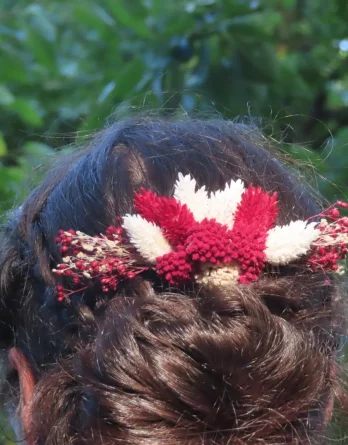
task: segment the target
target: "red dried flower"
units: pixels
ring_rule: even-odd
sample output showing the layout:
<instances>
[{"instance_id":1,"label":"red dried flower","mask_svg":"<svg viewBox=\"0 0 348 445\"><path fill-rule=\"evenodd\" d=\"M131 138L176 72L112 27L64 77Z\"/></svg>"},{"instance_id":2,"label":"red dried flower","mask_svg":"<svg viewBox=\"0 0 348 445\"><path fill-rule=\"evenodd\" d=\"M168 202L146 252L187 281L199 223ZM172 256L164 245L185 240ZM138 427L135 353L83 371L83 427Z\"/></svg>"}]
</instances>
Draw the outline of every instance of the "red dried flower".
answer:
<instances>
[{"instance_id":1,"label":"red dried flower","mask_svg":"<svg viewBox=\"0 0 348 445\"><path fill-rule=\"evenodd\" d=\"M232 256L240 265L241 271L239 278L239 283L247 283L257 280L261 274L265 264L265 250L268 231L274 227L278 215L277 198L277 194L264 193L260 187L255 187L250 185L244 193L236 212L234 225L229 234L233 251Z\"/></svg>"},{"instance_id":2,"label":"red dried flower","mask_svg":"<svg viewBox=\"0 0 348 445\"><path fill-rule=\"evenodd\" d=\"M192 279L192 265L190 261L187 253L182 246L178 251L167 254L157 259L156 268L157 273L165 278L170 284L174 285L178 285L188 280Z\"/></svg>"},{"instance_id":3,"label":"red dried flower","mask_svg":"<svg viewBox=\"0 0 348 445\"><path fill-rule=\"evenodd\" d=\"M321 234L318 239L314 244L312 248L312 254L308 259L308 263L312 270L315 271L319 269L326 271L332 270L335 271L339 269L339 262L345 259L348 249L348 217L341 217L338 209L334 208L329 210L326 215L334 222L330 223L326 220L323 220L318 227L321 231Z\"/></svg>"},{"instance_id":4,"label":"red dried flower","mask_svg":"<svg viewBox=\"0 0 348 445\"><path fill-rule=\"evenodd\" d=\"M228 263L232 262L230 241L227 235L228 231L227 227L218 223L213 219L209 220L205 218L203 221L194 225L191 235L186 239L185 246L186 251L190 256L191 261L195 261L203 263L209 262L215 265L218 265L224 263Z\"/></svg>"},{"instance_id":5,"label":"red dried flower","mask_svg":"<svg viewBox=\"0 0 348 445\"><path fill-rule=\"evenodd\" d=\"M61 285L57 285L57 291L58 301L62 301L69 295L86 289L90 283L95 282L100 283L103 292L115 291L119 283L124 280L133 278L138 273L145 269L135 265L135 259L123 245L125 240L123 236L123 229L120 227L111 226L105 230L105 235L95 236L89 236L80 232L68 231L60 231L56 241L61 245L60 249L63 257L63 263L58 265L56 270L52 270L57 275L71 278L72 290L67 290Z\"/></svg>"},{"instance_id":6,"label":"red dried flower","mask_svg":"<svg viewBox=\"0 0 348 445\"><path fill-rule=\"evenodd\" d=\"M179 245L184 243L187 237L192 230L195 222L192 214L186 205L182 205L180 202L173 198L160 196L148 190L141 189L141 193L135 193L135 197L134 201L135 209L140 215L148 221L153 223L161 227L163 234L173 246Z\"/></svg>"}]
</instances>

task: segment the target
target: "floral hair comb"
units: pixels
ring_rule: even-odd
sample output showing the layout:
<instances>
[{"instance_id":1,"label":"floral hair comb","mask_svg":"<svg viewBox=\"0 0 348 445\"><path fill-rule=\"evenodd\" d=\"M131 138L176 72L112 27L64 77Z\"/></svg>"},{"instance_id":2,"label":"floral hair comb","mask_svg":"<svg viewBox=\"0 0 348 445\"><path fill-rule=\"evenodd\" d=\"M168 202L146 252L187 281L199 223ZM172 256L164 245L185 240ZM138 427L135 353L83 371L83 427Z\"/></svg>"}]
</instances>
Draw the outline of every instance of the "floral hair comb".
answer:
<instances>
[{"instance_id":1,"label":"floral hair comb","mask_svg":"<svg viewBox=\"0 0 348 445\"><path fill-rule=\"evenodd\" d=\"M276 225L278 214L278 199L276 193L265 192L259 187L250 186L246 188L241 180L231 181L223 189L209 195L204 187L198 188L195 180L189 175L179 174L173 197L160 196L148 190L141 189L140 193L135 193L134 202L135 214L118 218L116 226L109 227L103 235L91 236L75 230L61 231L55 241L60 245L63 261L53 272L61 276L70 277L71 289L66 289L61 285L57 286L58 301L62 301L69 295L84 290L92 283L98 283L103 292L115 291L120 282L152 268L171 285L179 285L188 281L194 281L207 286L226 286L238 283L247 284L257 280L261 275L267 264L275 266L285 265L300 260L309 270L340 271L339 263L347 256L348 240L348 217L342 217L337 207L348 208L348 204L341 201L307 221L297 220L283 226ZM315 218L321 218L321 222L310 222Z\"/></svg>"}]
</instances>

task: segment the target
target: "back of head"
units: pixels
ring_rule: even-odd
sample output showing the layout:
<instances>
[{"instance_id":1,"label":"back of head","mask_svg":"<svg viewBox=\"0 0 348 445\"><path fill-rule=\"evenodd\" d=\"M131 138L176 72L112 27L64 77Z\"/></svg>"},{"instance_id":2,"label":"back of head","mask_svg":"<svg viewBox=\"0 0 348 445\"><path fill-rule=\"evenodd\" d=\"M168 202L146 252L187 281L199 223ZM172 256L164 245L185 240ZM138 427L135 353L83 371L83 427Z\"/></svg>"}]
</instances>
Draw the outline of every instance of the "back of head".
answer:
<instances>
[{"instance_id":1,"label":"back of head","mask_svg":"<svg viewBox=\"0 0 348 445\"><path fill-rule=\"evenodd\" d=\"M30 194L21 208L15 211L2 233L1 250L1 340L4 348L19 347L30 363L36 380L33 403L31 429L38 443L181 445L216 444L296 444L319 443L324 435L326 411L331 403L335 379L335 356L338 343L341 311L338 287L333 278L328 286L323 272L308 273L300 263L265 271L256 282L220 289L202 287L199 283L191 282L179 287L170 285L153 271L146 271L120 284L115 291L103 292L96 286L76 292L64 303L57 301L56 288L59 278L51 271L63 260L55 239L59 230L78 230L92 236L102 233L121 216L133 212L133 195L143 187L164 196L172 196L178 173L190 174L211 193L221 189L226 182L240 178L248 185L261 186L263 190L277 192L279 199L278 224L283 225L297 219L305 220L320 213L320 208L307 188L284 165L271 149L250 141L244 126L222 121L135 119L115 124L97 135L87 148L59 162L39 187Z\"/></svg>"}]
</instances>

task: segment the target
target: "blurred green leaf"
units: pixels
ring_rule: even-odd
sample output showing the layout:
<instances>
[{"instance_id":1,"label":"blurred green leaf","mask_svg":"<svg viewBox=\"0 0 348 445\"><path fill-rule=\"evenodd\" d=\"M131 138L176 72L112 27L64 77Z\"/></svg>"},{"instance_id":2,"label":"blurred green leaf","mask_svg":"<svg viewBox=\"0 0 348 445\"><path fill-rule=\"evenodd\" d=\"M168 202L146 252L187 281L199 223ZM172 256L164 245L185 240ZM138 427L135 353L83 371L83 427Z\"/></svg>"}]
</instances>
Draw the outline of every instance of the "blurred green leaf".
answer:
<instances>
[{"instance_id":1,"label":"blurred green leaf","mask_svg":"<svg viewBox=\"0 0 348 445\"><path fill-rule=\"evenodd\" d=\"M108 5L113 14L114 18L123 26L127 27L138 35L143 38L149 38L150 30L143 21L142 19L139 19L130 12L127 8L122 0L115 1L113 0L109 0Z\"/></svg>"},{"instance_id":2,"label":"blurred green leaf","mask_svg":"<svg viewBox=\"0 0 348 445\"><path fill-rule=\"evenodd\" d=\"M134 90L137 84L141 80L144 70L144 66L143 62L140 58L136 58L129 62L121 71L118 75L118 78L116 82L116 87L114 91L121 97L128 97Z\"/></svg>"},{"instance_id":3,"label":"blurred green leaf","mask_svg":"<svg viewBox=\"0 0 348 445\"><path fill-rule=\"evenodd\" d=\"M36 62L40 63L47 70L54 70L55 66L55 55L52 50L52 46L48 41L44 39L40 33L33 29L29 29L27 33L26 42L27 47L30 49L36 60Z\"/></svg>"},{"instance_id":4,"label":"blurred green leaf","mask_svg":"<svg viewBox=\"0 0 348 445\"><path fill-rule=\"evenodd\" d=\"M252 11L248 2L237 2L234 0L225 0L222 4L223 9L224 13L224 17L226 17L230 18L236 16L243 16L247 14L252 13Z\"/></svg>"},{"instance_id":5,"label":"blurred green leaf","mask_svg":"<svg viewBox=\"0 0 348 445\"><path fill-rule=\"evenodd\" d=\"M11 44L5 45L1 45L1 39L0 41L0 61L1 59L0 68L0 78L1 82L16 82L20 84L25 84L28 79L28 74L25 69L25 65L23 61L16 53L15 49Z\"/></svg>"},{"instance_id":6,"label":"blurred green leaf","mask_svg":"<svg viewBox=\"0 0 348 445\"><path fill-rule=\"evenodd\" d=\"M172 37L177 35L181 35L185 34L188 29L195 29L195 21L193 15L179 13L178 15L172 18L171 22L164 27L163 32L164 36Z\"/></svg>"},{"instance_id":7,"label":"blurred green leaf","mask_svg":"<svg viewBox=\"0 0 348 445\"><path fill-rule=\"evenodd\" d=\"M239 53L243 66L243 75L249 80L256 82L268 82L275 81L279 73L279 65L274 46L265 42L263 42L256 46L253 44L241 44Z\"/></svg>"},{"instance_id":8,"label":"blurred green leaf","mask_svg":"<svg viewBox=\"0 0 348 445\"><path fill-rule=\"evenodd\" d=\"M43 158L52 156L54 153L51 147L43 143L35 141L28 141L30 142L25 142L23 145L23 152L26 156L33 157Z\"/></svg>"},{"instance_id":9,"label":"blurred green leaf","mask_svg":"<svg viewBox=\"0 0 348 445\"><path fill-rule=\"evenodd\" d=\"M280 25L282 21L281 15L275 11L260 12L252 13L251 10L249 14L224 19L219 23L222 30L231 32L235 36L239 34L245 37L261 37L265 38L272 35L276 27Z\"/></svg>"},{"instance_id":10,"label":"blurred green leaf","mask_svg":"<svg viewBox=\"0 0 348 445\"><path fill-rule=\"evenodd\" d=\"M45 39L49 42L53 43L56 38L56 34L57 34L55 25L49 19L44 6L37 3L34 3L26 8L25 12L29 15L33 28Z\"/></svg>"},{"instance_id":11,"label":"blurred green leaf","mask_svg":"<svg viewBox=\"0 0 348 445\"><path fill-rule=\"evenodd\" d=\"M0 105L9 105L13 103L15 99L13 95L9 89L4 85L0 85Z\"/></svg>"},{"instance_id":12,"label":"blurred green leaf","mask_svg":"<svg viewBox=\"0 0 348 445\"><path fill-rule=\"evenodd\" d=\"M101 103L105 101L106 99L112 92L115 88L116 84L115 81L111 81L104 87L99 96L97 100L98 103Z\"/></svg>"},{"instance_id":13,"label":"blurred green leaf","mask_svg":"<svg viewBox=\"0 0 348 445\"><path fill-rule=\"evenodd\" d=\"M0 131L0 157L2 157L6 155L7 153L7 146L6 142L2 133Z\"/></svg>"},{"instance_id":14,"label":"blurred green leaf","mask_svg":"<svg viewBox=\"0 0 348 445\"><path fill-rule=\"evenodd\" d=\"M41 127L43 123L42 119L37 110L28 100L21 98L17 97L13 103L8 107L12 110L18 114L22 120L33 127Z\"/></svg>"},{"instance_id":15,"label":"blurred green leaf","mask_svg":"<svg viewBox=\"0 0 348 445\"><path fill-rule=\"evenodd\" d=\"M92 3L90 5L87 9L84 4L74 3L74 13L78 19L79 23L87 26L91 29L97 30L101 34L107 33L109 27L115 26L115 22L112 16L104 9L96 4Z\"/></svg>"}]
</instances>

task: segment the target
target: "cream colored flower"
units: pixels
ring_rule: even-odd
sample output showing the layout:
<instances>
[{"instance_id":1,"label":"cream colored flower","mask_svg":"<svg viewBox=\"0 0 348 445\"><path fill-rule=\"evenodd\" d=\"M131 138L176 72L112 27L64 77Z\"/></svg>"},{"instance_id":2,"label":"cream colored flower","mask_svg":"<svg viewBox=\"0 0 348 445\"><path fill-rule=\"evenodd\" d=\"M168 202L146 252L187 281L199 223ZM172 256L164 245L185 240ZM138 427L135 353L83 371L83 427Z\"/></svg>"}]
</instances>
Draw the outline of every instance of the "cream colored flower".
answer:
<instances>
[{"instance_id":1,"label":"cream colored flower","mask_svg":"<svg viewBox=\"0 0 348 445\"><path fill-rule=\"evenodd\" d=\"M129 235L130 241L132 244L138 251L143 258L153 264L155 263L157 257L163 256L171 251L172 249L167 240L162 233L159 227L138 215L126 215L123 219L123 226Z\"/></svg>"},{"instance_id":2,"label":"cream colored flower","mask_svg":"<svg viewBox=\"0 0 348 445\"><path fill-rule=\"evenodd\" d=\"M238 281L240 269L237 263L231 263L233 264L219 266L205 265L200 274L197 274L195 277L196 282L200 283L206 287L210 287L227 288L236 285Z\"/></svg>"},{"instance_id":3,"label":"cream colored flower","mask_svg":"<svg viewBox=\"0 0 348 445\"><path fill-rule=\"evenodd\" d=\"M285 226L277 226L269 231L266 243L266 248L265 252L266 256L266 261L271 264L278 265L284 265L293 261L306 254L310 250L313 243L320 235L320 230L316 228L317 223L310 223L300 220L296 220Z\"/></svg>"}]
</instances>

